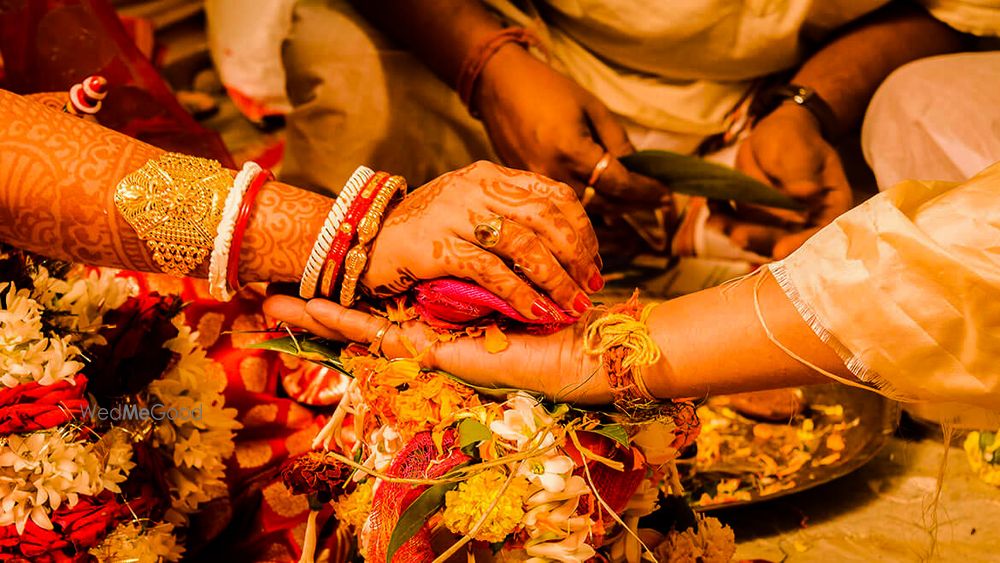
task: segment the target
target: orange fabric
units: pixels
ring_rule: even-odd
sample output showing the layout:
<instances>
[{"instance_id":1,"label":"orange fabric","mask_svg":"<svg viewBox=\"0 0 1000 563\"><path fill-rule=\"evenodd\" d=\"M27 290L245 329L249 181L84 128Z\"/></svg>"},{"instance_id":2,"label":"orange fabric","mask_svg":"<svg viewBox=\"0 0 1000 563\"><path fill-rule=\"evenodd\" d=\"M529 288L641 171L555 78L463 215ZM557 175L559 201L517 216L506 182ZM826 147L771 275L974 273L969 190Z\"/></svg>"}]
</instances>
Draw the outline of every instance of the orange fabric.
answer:
<instances>
[{"instance_id":1,"label":"orange fabric","mask_svg":"<svg viewBox=\"0 0 1000 563\"><path fill-rule=\"evenodd\" d=\"M225 526L218 518L230 518L228 528L205 549L242 561L298 561L309 512L306 497L291 494L281 482L279 470L286 458L308 451L313 438L325 422L329 407L323 410L312 409L297 401L297 396L281 385L284 378L297 384L293 391L307 390L305 399L314 403L319 385L326 387L323 404L336 405L346 385L346 378L335 372L269 351L246 349L249 345L279 335L262 332L268 323L260 311L264 295L259 285L247 286L229 303L218 302L209 297L204 280L177 279L162 275L127 273L138 281L142 290L180 295L187 305L184 310L185 322L199 333L198 340L207 350L209 356L220 364L227 374L226 406L236 408L243 428L237 431L235 455L228 462L227 479L230 489L230 507L211 512L211 528L220 532ZM347 552L337 542L331 508L327 505L319 516L318 528L321 532L317 553L329 548L334 555Z\"/></svg>"}]
</instances>

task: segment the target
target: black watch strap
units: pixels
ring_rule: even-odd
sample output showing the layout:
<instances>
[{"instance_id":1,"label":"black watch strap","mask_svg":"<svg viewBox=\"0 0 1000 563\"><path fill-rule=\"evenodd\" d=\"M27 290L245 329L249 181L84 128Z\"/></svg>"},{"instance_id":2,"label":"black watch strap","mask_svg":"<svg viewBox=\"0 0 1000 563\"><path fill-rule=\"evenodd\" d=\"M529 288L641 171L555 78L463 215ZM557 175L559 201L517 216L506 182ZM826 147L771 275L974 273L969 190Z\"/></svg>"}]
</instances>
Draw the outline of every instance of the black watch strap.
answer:
<instances>
[{"instance_id":1,"label":"black watch strap","mask_svg":"<svg viewBox=\"0 0 1000 563\"><path fill-rule=\"evenodd\" d=\"M771 113L780 105L785 102L790 102L801 106L810 111L817 120L824 139L832 143L839 139L840 129L836 116L830 106L813 88L794 84L781 84L767 89L758 95L757 101L753 105L757 108L751 110L754 118L758 120Z\"/></svg>"}]
</instances>

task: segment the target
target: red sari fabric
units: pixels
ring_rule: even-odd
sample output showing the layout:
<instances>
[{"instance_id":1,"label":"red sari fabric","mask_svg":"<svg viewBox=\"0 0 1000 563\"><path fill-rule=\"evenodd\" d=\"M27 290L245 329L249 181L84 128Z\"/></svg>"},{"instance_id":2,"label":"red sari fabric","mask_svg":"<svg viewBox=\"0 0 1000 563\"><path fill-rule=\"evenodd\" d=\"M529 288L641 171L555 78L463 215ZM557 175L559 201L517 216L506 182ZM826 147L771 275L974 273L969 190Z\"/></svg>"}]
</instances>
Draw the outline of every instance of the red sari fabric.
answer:
<instances>
[{"instance_id":1,"label":"red sari fabric","mask_svg":"<svg viewBox=\"0 0 1000 563\"><path fill-rule=\"evenodd\" d=\"M41 92L64 92L87 76L100 74L109 80L108 98L97 118L102 125L166 150L182 152L217 160L230 168L235 168L231 157L217 134L202 127L182 108L149 60L138 50L107 0L7 0L0 3L0 49L4 70L0 87L21 94Z\"/></svg>"},{"instance_id":2,"label":"red sari fabric","mask_svg":"<svg viewBox=\"0 0 1000 563\"><path fill-rule=\"evenodd\" d=\"M290 378L298 381L325 378L334 387L344 388L344 382L318 366L273 352L247 348L253 344L277 335L263 332L269 325L260 310L264 295L260 286L247 286L229 303L221 303L210 298L204 280L176 279L165 275L129 274L140 283L141 290L180 295L187 305L184 310L185 323L198 333L198 340L227 375L226 406L237 409L242 429L237 430L235 455L229 460L227 470L230 498L225 502L213 502L195 518L192 527L201 537L193 538L195 551L203 542L206 552L224 555L227 560L254 561L297 561L300 555L309 512L306 496L291 494L280 480L280 466L287 458L307 451L332 407L310 408L290 396L281 382ZM319 517L320 542L317 553L328 548L334 554L343 553L346 546L338 546L331 511L328 505Z\"/></svg>"}]
</instances>

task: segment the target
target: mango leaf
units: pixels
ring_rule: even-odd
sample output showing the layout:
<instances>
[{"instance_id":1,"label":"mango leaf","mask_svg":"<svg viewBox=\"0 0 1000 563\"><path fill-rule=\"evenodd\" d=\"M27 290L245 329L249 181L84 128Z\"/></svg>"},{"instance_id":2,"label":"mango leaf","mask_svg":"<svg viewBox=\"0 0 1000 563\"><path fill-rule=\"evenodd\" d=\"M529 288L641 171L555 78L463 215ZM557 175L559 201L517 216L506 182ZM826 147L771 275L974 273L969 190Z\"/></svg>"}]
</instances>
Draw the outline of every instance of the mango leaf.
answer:
<instances>
[{"instance_id":1,"label":"mango leaf","mask_svg":"<svg viewBox=\"0 0 1000 563\"><path fill-rule=\"evenodd\" d=\"M605 424L587 431L604 436L620 444L624 447L629 447L630 443L628 435L624 428L619 424Z\"/></svg>"},{"instance_id":2,"label":"mango leaf","mask_svg":"<svg viewBox=\"0 0 1000 563\"><path fill-rule=\"evenodd\" d=\"M464 450L466 447L475 445L479 443L490 439L492 434L488 427L476 420L471 418L465 418L458 424L459 444L460 448Z\"/></svg>"},{"instance_id":3,"label":"mango leaf","mask_svg":"<svg viewBox=\"0 0 1000 563\"><path fill-rule=\"evenodd\" d=\"M509 394L521 391L542 400L543 396L539 394L514 388L498 387L491 387L475 385L461 379L449 373L438 370L432 370L438 374L447 377L472 389L478 393L494 399L505 399Z\"/></svg>"},{"instance_id":4,"label":"mango leaf","mask_svg":"<svg viewBox=\"0 0 1000 563\"><path fill-rule=\"evenodd\" d=\"M794 210L805 209L801 203L768 185L730 168L709 162L696 157L668 151L656 150L647 150L633 153L620 158L621 163L630 171L656 179L675 192L720 200L731 200L737 202Z\"/></svg>"},{"instance_id":5,"label":"mango leaf","mask_svg":"<svg viewBox=\"0 0 1000 563\"><path fill-rule=\"evenodd\" d=\"M443 506L446 492L456 487L458 482L433 485L426 489L414 502L410 504L401 516L394 529L387 548L386 557L386 563L391 563L395 552L415 535L434 513Z\"/></svg>"},{"instance_id":6,"label":"mango leaf","mask_svg":"<svg viewBox=\"0 0 1000 563\"><path fill-rule=\"evenodd\" d=\"M298 357L324 366L349 376L353 377L344 367L340 359L340 355L344 345L336 342L314 338L296 338L288 336L251 344L250 348L276 351Z\"/></svg>"}]
</instances>

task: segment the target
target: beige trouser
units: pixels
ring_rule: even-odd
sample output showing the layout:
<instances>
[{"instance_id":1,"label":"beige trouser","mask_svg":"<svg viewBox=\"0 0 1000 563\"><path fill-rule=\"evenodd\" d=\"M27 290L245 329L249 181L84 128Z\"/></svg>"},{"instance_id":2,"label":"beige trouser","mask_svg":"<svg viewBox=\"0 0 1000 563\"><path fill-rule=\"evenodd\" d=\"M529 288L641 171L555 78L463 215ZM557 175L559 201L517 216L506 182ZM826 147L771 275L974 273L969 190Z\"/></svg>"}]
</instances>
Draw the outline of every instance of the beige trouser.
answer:
<instances>
[{"instance_id":1,"label":"beige trouser","mask_svg":"<svg viewBox=\"0 0 1000 563\"><path fill-rule=\"evenodd\" d=\"M282 178L292 183L336 192L357 165L363 164L401 174L415 186L441 174L493 154L481 123L470 117L451 88L435 77L420 61L379 34L343 0L300 0L295 7L292 31L282 51L288 77L288 93L294 108L288 118L288 145ZM863 126L862 143L866 159L875 172L879 186L888 187L903 179L964 180L1000 158L1000 51L935 57L908 64L891 75L874 96ZM699 141L665 131L649 131L628 124L629 133L637 147L686 151ZM731 151L712 160L732 160Z\"/></svg>"},{"instance_id":2,"label":"beige trouser","mask_svg":"<svg viewBox=\"0 0 1000 563\"><path fill-rule=\"evenodd\" d=\"M1000 160L1000 51L939 56L918 61L897 69L880 87L869 106L862 133L862 148L881 188L886 189L905 179L963 181ZM907 410L921 418L953 425L962 428L995 428L1000 422L1000 414L982 408L951 404L906 404Z\"/></svg>"},{"instance_id":3,"label":"beige trouser","mask_svg":"<svg viewBox=\"0 0 1000 563\"><path fill-rule=\"evenodd\" d=\"M474 161L494 156L482 124L470 117L452 89L434 76L429 69L404 49L394 45L376 31L343 0L300 0L295 7L291 32L282 49L287 76L287 91L294 110L288 115L286 160L283 165L282 179L296 185L337 193L356 166L361 164L403 175L415 187L441 174Z\"/></svg>"},{"instance_id":4,"label":"beige trouser","mask_svg":"<svg viewBox=\"0 0 1000 563\"><path fill-rule=\"evenodd\" d=\"M897 69L881 86L870 103L862 131L862 146L866 159L874 172L880 188L886 189L905 179L956 181L964 181L1000 159L1000 51L939 56L916 61Z\"/></svg>"}]
</instances>

